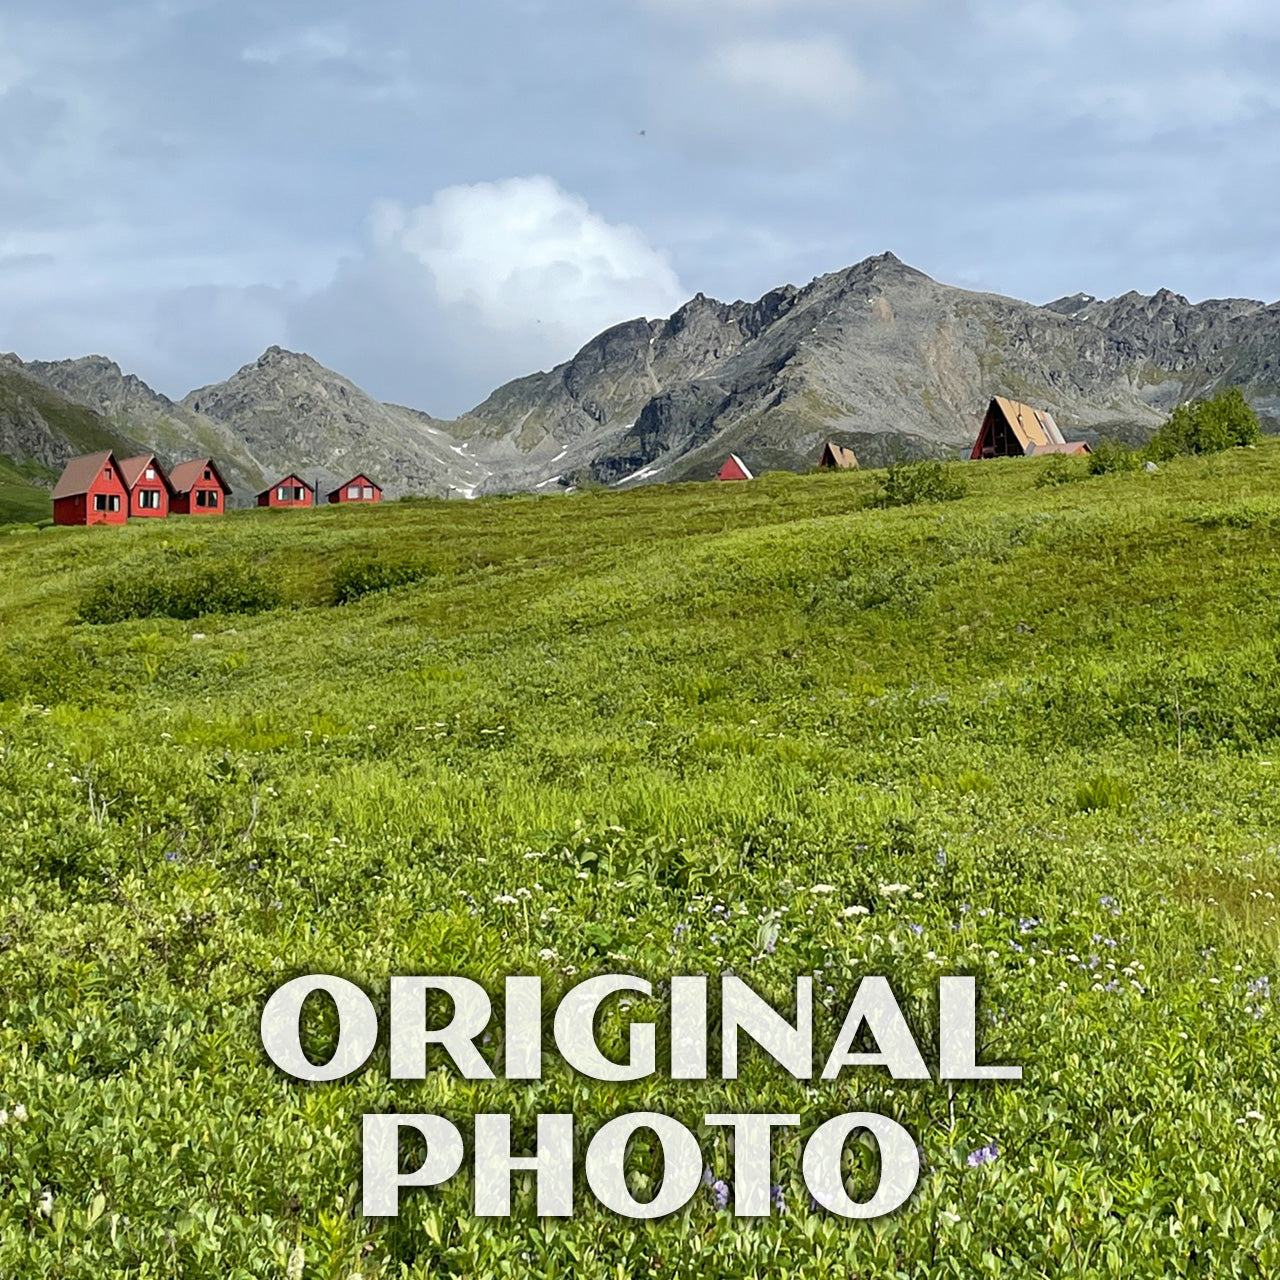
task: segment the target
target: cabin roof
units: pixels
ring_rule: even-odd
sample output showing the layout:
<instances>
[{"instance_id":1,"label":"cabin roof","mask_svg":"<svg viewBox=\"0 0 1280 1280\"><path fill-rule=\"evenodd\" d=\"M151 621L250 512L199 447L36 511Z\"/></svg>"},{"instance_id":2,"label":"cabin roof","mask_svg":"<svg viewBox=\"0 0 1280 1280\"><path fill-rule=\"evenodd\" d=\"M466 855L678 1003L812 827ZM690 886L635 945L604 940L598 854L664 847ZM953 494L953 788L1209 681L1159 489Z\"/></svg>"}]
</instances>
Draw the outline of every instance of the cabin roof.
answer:
<instances>
[{"instance_id":1,"label":"cabin roof","mask_svg":"<svg viewBox=\"0 0 1280 1280\"><path fill-rule=\"evenodd\" d=\"M1053 417L1047 410L1041 410L1010 398L997 396L991 403L998 408L1026 452L1031 452L1031 447L1066 443Z\"/></svg>"},{"instance_id":2,"label":"cabin roof","mask_svg":"<svg viewBox=\"0 0 1280 1280\"><path fill-rule=\"evenodd\" d=\"M113 451L108 450L92 454L75 457L69 460L51 495L55 500L87 493L106 463L115 461Z\"/></svg>"},{"instance_id":3,"label":"cabin roof","mask_svg":"<svg viewBox=\"0 0 1280 1280\"><path fill-rule=\"evenodd\" d=\"M147 454L118 461L120 473L127 488L132 491L142 477L146 467L150 464L154 466L159 478L170 492L173 493L173 486L166 475L163 468L154 454Z\"/></svg>"},{"instance_id":4,"label":"cabin roof","mask_svg":"<svg viewBox=\"0 0 1280 1280\"><path fill-rule=\"evenodd\" d=\"M174 493L188 493L201 480L203 471L207 469L212 470L223 490L229 495L232 491L212 458L203 458L183 462L175 465L169 477Z\"/></svg>"}]
</instances>

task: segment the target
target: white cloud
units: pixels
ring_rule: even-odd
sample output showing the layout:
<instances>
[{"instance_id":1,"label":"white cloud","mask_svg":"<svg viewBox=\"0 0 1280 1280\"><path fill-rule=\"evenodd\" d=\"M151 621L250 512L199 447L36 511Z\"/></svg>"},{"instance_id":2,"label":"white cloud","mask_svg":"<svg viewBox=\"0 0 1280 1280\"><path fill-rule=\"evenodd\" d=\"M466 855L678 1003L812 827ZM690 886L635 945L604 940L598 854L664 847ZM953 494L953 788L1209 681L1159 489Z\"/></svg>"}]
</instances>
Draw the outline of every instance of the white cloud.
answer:
<instances>
[{"instance_id":1,"label":"white cloud","mask_svg":"<svg viewBox=\"0 0 1280 1280\"><path fill-rule=\"evenodd\" d=\"M717 47L707 59L710 73L724 84L746 92L771 96L785 105L815 109L830 115L849 115L870 93L870 82L839 42L826 36L808 39L762 39L734 41Z\"/></svg>"},{"instance_id":2,"label":"white cloud","mask_svg":"<svg viewBox=\"0 0 1280 1280\"><path fill-rule=\"evenodd\" d=\"M564 190L547 175L444 188L428 204L408 211L395 201L378 204L370 220L374 243L379 249L398 248L428 270L440 303L473 305L487 324L504 331L541 323L553 326L575 341L584 341L606 326L643 314L666 315L687 297L665 253L653 248L636 227L606 221L580 197Z\"/></svg>"},{"instance_id":3,"label":"white cloud","mask_svg":"<svg viewBox=\"0 0 1280 1280\"><path fill-rule=\"evenodd\" d=\"M350 34L343 24L331 23L303 28L245 48L241 54L243 61L277 65L286 62L297 62L310 64L346 60L354 51Z\"/></svg>"}]
</instances>

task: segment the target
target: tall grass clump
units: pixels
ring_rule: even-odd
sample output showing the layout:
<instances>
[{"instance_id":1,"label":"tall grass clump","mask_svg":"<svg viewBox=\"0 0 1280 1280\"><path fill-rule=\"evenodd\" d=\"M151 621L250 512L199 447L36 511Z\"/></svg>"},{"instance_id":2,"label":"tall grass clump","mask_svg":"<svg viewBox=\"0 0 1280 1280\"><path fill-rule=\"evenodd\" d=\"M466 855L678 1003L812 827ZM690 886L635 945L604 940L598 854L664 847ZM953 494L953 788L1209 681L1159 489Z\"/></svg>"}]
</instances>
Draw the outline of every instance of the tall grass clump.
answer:
<instances>
[{"instance_id":1,"label":"tall grass clump","mask_svg":"<svg viewBox=\"0 0 1280 1280\"><path fill-rule=\"evenodd\" d=\"M1095 476L1112 473L1134 472L1140 467L1142 459L1139 453L1123 443L1112 439L1102 439L1089 455L1087 461L1088 474Z\"/></svg>"},{"instance_id":2,"label":"tall grass clump","mask_svg":"<svg viewBox=\"0 0 1280 1280\"><path fill-rule=\"evenodd\" d=\"M930 459L895 463L889 467L874 502L877 507L895 507L919 503L956 500L966 495L967 484L953 466Z\"/></svg>"},{"instance_id":3,"label":"tall grass clump","mask_svg":"<svg viewBox=\"0 0 1280 1280\"><path fill-rule=\"evenodd\" d=\"M350 603L368 594L386 591L416 583L434 575L437 569L422 559L389 559L376 555L358 555L343 560L334 571L331 592L332 603L336 606Z\"/></svg>"},{"instance_id":4,"label":"tall grass clump","mask_svg":"<svg viewBox=\"0 0 1280 1280\"><path fill-rule=\"evenodd\" d=\"M176 562L147 561L126 565L94 582L80 599L78 615L82 622L98 625L143 618L166 618L185 620L211 614L250 614L268 611L279 606L281 597L278 587L259 570L240 559L208 560L183 559Z\"/></svg>"}]
</instances>

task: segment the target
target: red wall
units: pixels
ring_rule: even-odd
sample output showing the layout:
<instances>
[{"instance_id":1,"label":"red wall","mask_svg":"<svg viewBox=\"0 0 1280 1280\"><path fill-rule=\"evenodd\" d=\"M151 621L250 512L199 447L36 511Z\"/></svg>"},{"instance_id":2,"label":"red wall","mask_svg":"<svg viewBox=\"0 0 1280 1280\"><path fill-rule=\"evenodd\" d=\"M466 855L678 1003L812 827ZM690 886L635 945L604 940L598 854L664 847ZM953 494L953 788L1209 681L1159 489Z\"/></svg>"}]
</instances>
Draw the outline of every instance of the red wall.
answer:
<instances>
[{"instance_id":1,"label":"red wall","mask_svg":"<svg viewBox=\"0 0 1280 1280\"><path fill-rule=\"evenodd\" d=\"M104 466L92 483L87 494L74 495L54 501L54 524L59 525L96 525L100 524L121 525L126 523L129 510L129 496L116 468L111 466L111 476L107 477L106 472L108 468ZM118 509L101 511L95 509L95 498L102 496L110 507L111 498L116 498Z\"/></svg>"},{"instance_id":2,"label":"red wall","mask_svg":"<svg viewBox=\"0 0 1280 1280\"><path fill-rule=\"evenodd\" d=\"M256 500L259 507L289 508L308 507L312 505L312 494L310 490L292 480L286 483L274 485ZM282 487L290 488L302 486L303 496L301 500L279 499L277 490Z\"/></svg>"},{"instance_id":3,"label":"red wall","mask_svg":"<svg viewBox=\"0 0 1280 1280\"><path fill-rule=\"evenodd\" d=\"M218 482L214 480L209 481L199 480L193 486L189 493L176 495L172 504L172 514L187 514L199 516L224 514L226 504L226 496ZM200 506L196 498L201 492L216 495L216 506Z\"/></svg>"},{"instance_id":4,"label":"red wall","mask_svg":"<svg viewBox=\"0 0 1280 1280\"><path fill-rule=\"evenodd\" d=\"M147 480L144 473L130 492L129 516L141 518L166 518L171 510L168 490L158 474L156 480ZM154 507L143 507L139 505L143 492L154 492L159 494L158 505Z\"/></svg>"}]
</instances>

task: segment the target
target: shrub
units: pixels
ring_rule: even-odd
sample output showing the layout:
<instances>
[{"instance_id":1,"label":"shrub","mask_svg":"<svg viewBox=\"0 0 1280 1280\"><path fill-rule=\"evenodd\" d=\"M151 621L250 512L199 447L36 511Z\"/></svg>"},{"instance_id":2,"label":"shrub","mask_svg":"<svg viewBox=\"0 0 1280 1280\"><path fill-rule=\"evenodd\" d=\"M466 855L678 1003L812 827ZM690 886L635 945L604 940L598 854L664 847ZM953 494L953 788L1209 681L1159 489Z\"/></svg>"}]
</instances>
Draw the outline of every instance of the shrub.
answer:
<instances>
[{"instance_id":1,"label":"shrub","mask_svg":"<svg viewBox=\"0 0 1280 1280\"><path fill-rule=\"evenodd\" d=\"M1154 458L1164 460L1180 455L1212 453L1255 443L1260 435L1259 419L1238 388L1233 388L1214 397L1184 404L1177 407L1149 444L1147 453Z\"/></svg>"},{"instance_id":2,"label":"shrub","mask_svg":"<svg viewBox=\"0 0 1280 1280\"><path fill-rule=\"evenodd\" d=\"M1037 488L1061 485L1078 481L1082 478L1082 473L1064 454L1052 455L1041 471L1034 482Z\"/></svg>"},{"instance_id":3,"label":"shrub","mask_svg":"<svg viewBox=\"0 0 1280 1280\"><path fill-rule=\"evenodd\" d=\"M964 496L968 487L953 467L935 459L896 463L890 466L874 504L883 507L903 506L917 503L955 500Z\"/></svg>"},{"instance_id":4,"label":"shrub","mask_svg":"<svg viewBox=\"0 0 1280 1280\"><path fill-rule=\"evenodd\" d=\"M1088 456L1087 468L1090 475L1099 475L1117 472L1132 472L1139 468L1141 461L1139 453L1121 442L1109 439L1103 439Z\"/></svg>"},{"instance_id":5,"label":"shrub","mask_svg":"<svg viewBox=\"0 0 1280 1280\"><path fill-rule=\"evenodd\" d=\"M126 566L93 584L82 598L79 607L79 620L92 624L106 624L132 619L163 617L182 620L210 614L258 613L273 609L281 603L279 589L258 570L240 560L202 562L189 560L177 563L148 561Z\"/></svg>"},{"instance_id":6,"label":"shrub","mask_svg":"<svg viewBox=\"0 0 1280 1280\"><path fill-rule=\"evenodd\" d=\"M435 575L435 567L420 559L388 560L378 556L363 555L350 557L339 563L334 573L332 587L332 602L335 606L350 603L368 594L410 585Z\"/></svg>"}]
</instances>

